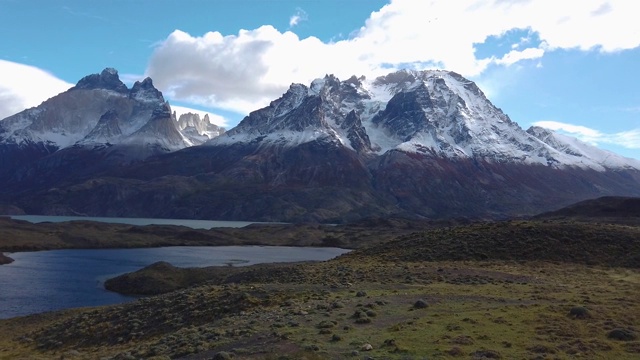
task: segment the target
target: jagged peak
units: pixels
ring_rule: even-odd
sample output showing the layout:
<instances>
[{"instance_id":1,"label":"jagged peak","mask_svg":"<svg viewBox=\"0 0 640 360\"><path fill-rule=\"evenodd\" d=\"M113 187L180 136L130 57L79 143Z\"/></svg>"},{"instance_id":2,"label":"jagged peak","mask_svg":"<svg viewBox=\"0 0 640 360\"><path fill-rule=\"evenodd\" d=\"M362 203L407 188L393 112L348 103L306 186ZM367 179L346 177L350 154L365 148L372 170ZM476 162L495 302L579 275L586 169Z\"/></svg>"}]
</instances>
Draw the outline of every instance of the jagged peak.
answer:
<instances>
[{"instance_id":1,"label":"jagged peak","mask_svg":"<svg viewBox=\"0 0 640 360\"><path fill-rule=\"evenodd\" d=\"M452 71L439 69L427 70L420 70L402 69L376 78L370 83L374 86L386 86L401 91L415 87L419 83L428 81L440 84L448 83L445 79L456 82L467 89L472 91L477 94L482 93L473 81L466 79L461 75Z\"/></svg>"},{"instance_id":2,"label":"jagged peak","mask_svg":"<svg viewBox=\"0 0 640 360\"><path fill-rule=\"evenodd\" d=\"M141 81L136 81L132 87L132 91L134 91L142 89L151 89L151 88L155 89L152 79L150 77L146 77Z\"/></svg>"},{"instance_id":3,"label":"jagged peak","mask_svg":"<svg viewBox=\"0 0 640 360\"><path fill-rule=\"evenodd\" d=\"M292 84L287 92L268 107L253 112L223 138L211 143L247 142L258 141L262 143L272 142L289 146L324 137L334 139L358 152L384 153L397 150L434 156L457 158L477 158L500 162L515 162L553 166L573 166L602 170L605 166L618 167L623 161L605 161L605 156L583 144L536 128L525 131L498 108L493 105L474 82L457 73L445 70L400 70L369 81L362 77L353 76L342 82L336 76L328 74L311 82L310 87L300 84Z\"/></svg>"},{"instance_id":4,"label":"jagged peak","mask_svg":"<svg viewBox=\"0 0 640 360\"><path fill-rule=\"evenodd\" d=\"M151 78L147 77L142 81L136 81L133 86L130 93L130 97L140 101L149 102L164 102L162 92L155 88Z\"/></svg>"},{"instance_id":5,"label":"jagged peak","mask_svg":"<svg viewBox=\"0 0 640 360\"><path fill-rule=\"evenodd\" d=\"M172 117L172 113L171 108L168 102L163 102L162 105L157 107L153 110L151 120L157 119L160 118L164 119L168 118L171 119Z\"/></svg>"},{"instance_id":6,"label":"jagged peak","mask_svg":"<svg viewBox=\"0 0 640 360\"><path fill-rule=\"evenodd\" d=\"M531 126L530 128L526 130L526 132L536 137L541 139L552 135L554 133L550 130L539 126Z\"/></svg>"},{"instance_id":7,"label":"jagged peak","mask_svg":"<svg viewBox=\"0 0 640 360\"><path fill-rule=\"evenodd\" d=\"M119 78L117 70L113 68L106 68L99 74L92 74L84 77L70 90L75 90L84 89L88 90L93 89L103 89L115 91L121 93L127 93L128 89L124 83Z\"/></svg>"},{"instance_id":8,"label":"jagged peak","mask_svg":"<svg viewBox=\"0 0 640 360\"><path fill-rule=\"evenodd\" d=\"M357 87L361 87L366 79L366 77L364 76L357 77L354 75L352 75L352 76L343 82L346 84L348 84Z\"/></svg>"},{"instance_id":9,"label":"jagged peak","mask_svg":"<svg viewBox=\"0 0 640 360\"><path fill-rule=\"evenodd\" d=\"M378 77L374 79L373 84L378 86L383 85L388 85L395 84L393 85L405 84L409 84L415 82L416 78L414 72L409 70L404 69L382 76Z\"/></svg>"},{"instance_id":10,"label":"jagged peak","mask_svg":"<svg viewBox=\"0 0 640 360\"><path fill-rule=\"evenodd\" d=\"M287 98L292 96L297 99L303 98L308 95L309 88L303 84L299 83L292 83L287 91L279 98L273 101L271 101L270 106L277 106L277 104ZM255 110L258 111L260 110Z\"/></svg>"}]
</instances>

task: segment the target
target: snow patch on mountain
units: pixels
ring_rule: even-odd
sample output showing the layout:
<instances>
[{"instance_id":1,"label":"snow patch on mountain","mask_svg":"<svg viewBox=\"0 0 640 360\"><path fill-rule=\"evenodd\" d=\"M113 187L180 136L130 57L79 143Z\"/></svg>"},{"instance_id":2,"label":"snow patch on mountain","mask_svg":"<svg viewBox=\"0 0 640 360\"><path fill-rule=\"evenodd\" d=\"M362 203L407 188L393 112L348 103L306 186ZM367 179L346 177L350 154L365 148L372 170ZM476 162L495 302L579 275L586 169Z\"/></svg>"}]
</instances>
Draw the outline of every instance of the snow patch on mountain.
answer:
<instances>
[{"instance_id":1,"label":"snow patch on mountain","mask_svg":"<svg viewBox=\"0 0 640 360\"><path fill-rule=\"evenodd\" d=\"M456 73L442 70L416 71L404 70L370 80L354 77L342 82L331 75L315 80L308 86L294 83L282 97L272 102L269 107L252 112L237 127L207 143L211 145L260 142L288 146L297 146L305 142L320 140L334 142L359 152L381 155L391 150L418 153L436 157L457 158L481 158L488 161L536 164L553 167L574 167L600 170L623 168L640 169L638 162L620 157L566 136L540 137L524 130L490 102L476 84ZM345 121L351 112L351 121Z\"/></svg>"},{"instance_id":2,"label":"snow patch on mountain","mask_svg":"<svg viewBox=\"0 0 640 360\"><path fill-rule=\"evenodd\" d=\"M323 139L329 141L335 140L333 134L325 130L310 127L300 131L282 130L269 133L259 136L249 133L243 133L231 134L227 133L220 136L208 143L210 145L229 145L238 143L247 144L272 145L277 145L285 147L295 147L306 143Z\"/></svg>"},{"instance_id":3,"label":"snow patch on mountain","mask_svg":"<svg viewBox=\"0 0 640 360\"><path fill-rule=\"evenodd\" d=\"M633 159L624 157L606 150L603 150L583 142L576 138L569 136L557 133L551 130L535 126L528 129L527 132L555 150L560 161L568 161L569 158L575 162L581 162L584 167L588 167L603 170L607 168L630 169L640 169L640 160Z\"/></svg>"},{"instance_id":4,"label":"snow patch on mountain","mask_svg":"<svg viewBox=\"0 0 640 360\"><path fill-rule=\"evenodd\" d=\"M177 120L171 116L170 107L164 100L162 93L155 88L150 78L136 82L130 90L121 82L115 69L107 68L99 74L89 75L83 78L72 88L44 102L38 107L25 110L0 121L0 144L17 144L24 147L34 144L41 143L53 148L63 149L72 146L92 147L119 144L131 145L136 144L172 151L202 143L225 131L211 123L208 118L194 121L180 130ZM158 122L159 117L164 120Z\"/></svg>"}]
</instances>

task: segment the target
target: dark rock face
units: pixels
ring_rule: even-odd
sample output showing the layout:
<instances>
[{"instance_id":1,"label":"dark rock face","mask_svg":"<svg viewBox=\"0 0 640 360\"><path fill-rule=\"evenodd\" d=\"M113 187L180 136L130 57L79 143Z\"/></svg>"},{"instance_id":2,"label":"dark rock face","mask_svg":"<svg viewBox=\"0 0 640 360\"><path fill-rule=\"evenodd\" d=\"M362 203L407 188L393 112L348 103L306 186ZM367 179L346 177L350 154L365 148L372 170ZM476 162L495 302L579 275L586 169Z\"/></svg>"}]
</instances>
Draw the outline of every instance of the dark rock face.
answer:
<instances>
[{"instance_id":1,"label":"dark rock face","mask_svg":"<svg viewBox=\"0 0 640 360\"><path fill-rule=\"evenodd\" d=\"M423 109L434 107L430 99L428 90L423 83L420 87L410 92L401 92L395 95L388 103L384 111L372 119L374 123L385 127L400 138L404 140L409 140L412 135L428 126L428 117Z\"/></svg>"},{"instance_id":2,"label":"dark rock face","mask_svg":"<svg viewBox=\"0 0 640 360\"><path fill-rule=\"evenodd\" d=\"M40 143L14 144L8 143L10 144L0 144L0 167L3 171L0 171L0 183L5 184L18 169L36 159L42 158L58 150L58 147L52 145Z\"/></svg>"},{"instance_id":3,"label":"dark rock face","mask_svg":"<svg viewBox=\"0 0 640 360\"><path fill-rule=\"evenodd\" d=\"M294 221L325 221L340 222L357 219L373 214L383 215L392 209L375 193L370 185L366 167L351 150L318 142L311 142L298 147L285 149L257 144L252 146L206 147L193 147L106 172L98 178L88 179L71 186L62 186L54 191L41 191L20 199L17 203L24 205L27 213L75 213L92 214L101 213L107 216L128 216L145 217L151 214L155 217L228 219L262 219L266 221L281 221L287 219Z\"/></svg>"},{"instance_id":4,"label":"dark rock face","mask_svg":"<svg viewBox=\"0 0 640 360\"><path fill-rule=\"evenodd\" d=\"M164 102L163 96L161 92L155 88L151 79L147 77L142 82L138 81L135 82L129 94L130 97L136 99L144 99L147 101L157 101Z\"/></svg>"},{"instance_id":5,"label":"dark rock face","mask_svg":"<svg viewBox=\"0 0 640 360\"><path fill-rule=\"evenodd\" d=\"M583 196L587 198L600 196L603 187L607 187L612 193L626 193L635 192L633 182L626 182L624 174L607 174L592 170L570 169L558 169L537 165L513 164L497 164L485 161L469 160L452 161L431 156L393 151L382 157L376 170L374 179L377 190L387 192L394 196L400 206L413 213L430 218L449 217L474 217L480 215L489 218L502 218L535 214L541 209L567 205L573 203L577 197Z\"/></svg>"},{"instance_id":6,"label":"dark rock face","mask_svg":"<svg viewBox=\"0 0 640 360\"><path fill-rule=\"evenodd\" d=\"M90 139L98 138L102 138L106 139L115 138L122 135L122 131L119 124L121 120L120 119L116 110L110 109L100 117L100 119L97 124L86 137Z\"/></svg>"},{"instance_id":7,"label":"dark rock face","mask_svg":"<svg viewBox=\"0 0 640 360\"><path fill-rule=\"evenodd\" d=\"M359 153L365 152L371 150L371 143L369 138L365 130L362 125L360 118L355 111L350 111L347 115L344 121L341 125L342 129L347 130L347 136L350 141L352 147Z\"/></svg>"},{"instance_id":8,"label":"dark rock face","mask_svg":"<svg viewBox=\"0 0 640 360\"><path fill-rule=\"evenodd\" d=\"M92 74L85 77L80 80L73 89L105 89L114 91L125 94L129 92L129 91L125 84L120 81L117 70L111 68L106 68L99 74Z\"/></svg>"}]
</instances>

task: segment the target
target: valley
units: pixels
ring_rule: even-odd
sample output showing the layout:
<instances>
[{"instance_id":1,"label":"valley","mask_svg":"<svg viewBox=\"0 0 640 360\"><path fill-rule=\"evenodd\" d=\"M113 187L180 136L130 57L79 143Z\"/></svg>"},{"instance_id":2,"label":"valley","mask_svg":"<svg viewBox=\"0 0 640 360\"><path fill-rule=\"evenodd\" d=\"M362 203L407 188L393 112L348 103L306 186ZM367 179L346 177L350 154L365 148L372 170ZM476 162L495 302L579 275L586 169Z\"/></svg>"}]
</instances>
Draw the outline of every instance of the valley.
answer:
<instances>
[{"instance_id":1,"label":"valley","mask_svg":"<svg viewBox=\"0 0 640 360\"><path fill-rule=\"evenodd\" d=\"M566 2L519 0L429 0L48 1L0 0L0 26L4 26L0 58L0 360L458 360L640 360L640 23L633 0L597 0Z\"/></svg>"},{"instance_id":2,"label":"valley","mask_svg":"<svg viewBox=\"0 0 640 360\"><path fill-rule=\"evenodd\" d=\"M609 217L599 216L592 201L571 207L572 215L544 214L538 219L461 223L433 223L391 219L336 226L309 225L304 231L295 233L303 225L252 226L242 229L224 229L268 243L270 232L278 244L326 243L350 245L357 250L325 262L181 269L162 262L108 281L110 289L133 295L142 289L138 284L145 284L152 295L127 304L95 308L76 309L0 321L0 359L46 359L54 357L73 359L207 359L228 356L238 359L413 358L545 358L636 359L640 353L640 341L638 337L640 277L640 224L637 212L631 211L638 199L610 198L596 202ZM157 231L172 240L171 232L181 228L144 226L140 234ZM86 229L93 225L116 230L118 226L81 223L40 225ZM41 246L63 246L60 239ZM34 224L19 224L24 231ZM144 245L154 245L151 236Z\"/></svg>"},{"instance_id":3,"label":"valley","mask_svg":"<svg viewBox=\"0 0 640 360\"><path fill-rule=\"evenodd\" d=\"M175 225L131 225L80 221L34 224L0 216L0 262L11 268L11 252L68 249L145 248L149 247L247 245L340 247L354 251L326 261L195 268L181 268L164 261L106 280L106 289L140 298L120 305L71 309L0 320L0 359L87 359L120 360L149 359L398 359L445 358L498 359L637 359L640 355L640 212L640 163L536 125L526 130L490 102L475 83L450 70L401 70L371 79L354 76L343 81L330 74L306 84L295 84L266 107L252 111L229 132L192 113L179 118L149 77L127 88L114 68L83 77L74 87L42 103L0 121L0 210L6 214L236 220L278 222L237 228L194 229Z\"/></svg>"}]
</instances>

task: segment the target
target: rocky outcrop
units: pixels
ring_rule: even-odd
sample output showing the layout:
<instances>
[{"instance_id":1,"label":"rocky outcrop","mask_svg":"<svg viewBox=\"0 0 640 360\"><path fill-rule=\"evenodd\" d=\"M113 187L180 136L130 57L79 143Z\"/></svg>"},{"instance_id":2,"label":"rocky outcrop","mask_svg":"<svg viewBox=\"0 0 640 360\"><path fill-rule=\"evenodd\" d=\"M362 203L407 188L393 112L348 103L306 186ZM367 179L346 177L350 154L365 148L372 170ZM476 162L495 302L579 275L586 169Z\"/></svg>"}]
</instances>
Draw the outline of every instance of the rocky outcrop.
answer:
<instances>
[{"instance_id":1,"label":"rocky outcrop","mask_svg":"<svg viewBox=\"0 0 640 360\"><path fill-rule=\"evenodd\" d=\"M126 95L129 91L126 86L119 78L117 70L110 68L106 68L99 74L91 74L81 79L71 90L82 90L101 89L115 91Z\"/></svg>"},{"instance_id":2,"label":"rocky outcrop","mask_svg":"<svg viewBox=\"0 0 640 360\"><path fill-rule=\"evenodd\" d=\"M208 113L202 119L199 114L191 113L184 113L186 114L181 114L177 120L178 128L185 137L195 145L199 145L207 141L224 133L225 129L216 125L211 123Z\"/></svg>"}]
</instances>

